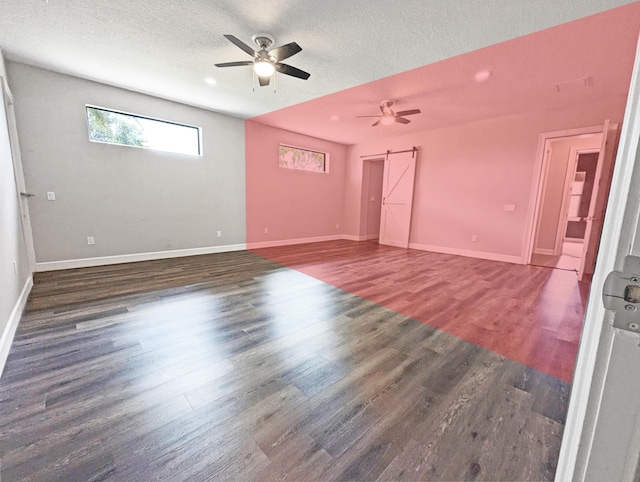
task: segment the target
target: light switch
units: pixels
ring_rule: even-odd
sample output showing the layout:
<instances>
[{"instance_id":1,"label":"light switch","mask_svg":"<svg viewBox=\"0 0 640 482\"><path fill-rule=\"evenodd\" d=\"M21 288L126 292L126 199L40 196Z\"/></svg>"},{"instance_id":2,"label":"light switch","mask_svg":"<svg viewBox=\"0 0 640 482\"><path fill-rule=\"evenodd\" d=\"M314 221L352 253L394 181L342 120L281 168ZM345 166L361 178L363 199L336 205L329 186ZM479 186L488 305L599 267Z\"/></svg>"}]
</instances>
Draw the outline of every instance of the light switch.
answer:
<instances>
[{"instance_id":1,"label":"light switch","mask_svg":"<svg viewBox=\"0 0 640 482\"><path fill-rule=\"evenodd\" d=\"M50 201L54 201L56 199L55 194L55 192L47 192L47 199Z\"/></svg>"},{"instance_id":2,"label":"light switch","mask_svg":"<svg viewBox=\"0 0 640 482\"><path fill-rule=\"evenodd\" d=\"M516 208L516 205L514 204L505 204L504 207L504 211L507 212L515 212Z\"/></svg>"}]
</instances>

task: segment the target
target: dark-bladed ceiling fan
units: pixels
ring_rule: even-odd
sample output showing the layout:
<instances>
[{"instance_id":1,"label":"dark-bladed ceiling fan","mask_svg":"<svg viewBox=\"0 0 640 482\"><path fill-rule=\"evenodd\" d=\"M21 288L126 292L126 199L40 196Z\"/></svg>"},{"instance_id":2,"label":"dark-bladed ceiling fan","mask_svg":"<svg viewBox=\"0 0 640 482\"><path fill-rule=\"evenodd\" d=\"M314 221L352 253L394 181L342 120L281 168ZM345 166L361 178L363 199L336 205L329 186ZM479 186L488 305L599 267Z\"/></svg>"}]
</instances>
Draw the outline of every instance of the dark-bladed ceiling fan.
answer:
<instances>
[{"instance_id":1,"label":"dark-bladed ceiling fan","mask_svg":"<svg viewBox=\"0 0 640 482\"><path fill-rule=\"evenodd\" d=\"M395 102L391 100L383 100L379 107L382 115L370 116L355 116L359 118L375 117L379 119L372 124L372 127L380 124L385 125L390 125L395 123L406 124L410 123L411 121L403 116L407 116L421 113L420 109L414 109L396 112L394 112L391 108Z\"/></svg>"},{"instance_id":2,"label":"dark-bladed ceiling fan","mask_svg":"<svg viewBox=\"0 0 640 482\"><path fill-rule=\"evenodd\" d=\"M258 78L260 87L269 85L271 78L276 71L283 74L306 80L310 77L310 74L297 68L280 62L302 51L302 49L295 41L270 50L266 50L274 43L274 38L267 34L256 34L252 38L260 50L256 50L243 42L233 35L225 34L224 37L245 52L254 58L250 61L243 61L220 63L214 65L218 67L253 66L254 71Z\"/></svg>"}]
</instances>

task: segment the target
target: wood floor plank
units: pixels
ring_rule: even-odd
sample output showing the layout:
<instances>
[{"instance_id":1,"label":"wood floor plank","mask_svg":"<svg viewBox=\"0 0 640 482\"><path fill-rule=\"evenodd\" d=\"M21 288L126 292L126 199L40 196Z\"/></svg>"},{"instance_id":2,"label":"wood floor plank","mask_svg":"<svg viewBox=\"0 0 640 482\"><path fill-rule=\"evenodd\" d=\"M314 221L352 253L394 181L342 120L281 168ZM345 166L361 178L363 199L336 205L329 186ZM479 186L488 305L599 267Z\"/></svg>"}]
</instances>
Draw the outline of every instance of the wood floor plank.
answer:
<instances>
[{"instance_id":1,"label":"wood floor plank","mask_svg":"<svg viewBox=\"0 0 640 482\"><path fill-rule=\"evenodd\" d=\"M3 480L446 480L553 480L570 386L549 372L519 363L498 349L507 337L511 342L526 337L519 351L536 359L540 351L565 373L577 338L575 334L584 297L580 287L540 270L424 252L382 249L373 244L341 241L267 251L282 264L248 251L44 273L38 273L0 383L0 475ZM461 325L482 343L474 343L449 333Z\"/></svg>"}]
</instances>

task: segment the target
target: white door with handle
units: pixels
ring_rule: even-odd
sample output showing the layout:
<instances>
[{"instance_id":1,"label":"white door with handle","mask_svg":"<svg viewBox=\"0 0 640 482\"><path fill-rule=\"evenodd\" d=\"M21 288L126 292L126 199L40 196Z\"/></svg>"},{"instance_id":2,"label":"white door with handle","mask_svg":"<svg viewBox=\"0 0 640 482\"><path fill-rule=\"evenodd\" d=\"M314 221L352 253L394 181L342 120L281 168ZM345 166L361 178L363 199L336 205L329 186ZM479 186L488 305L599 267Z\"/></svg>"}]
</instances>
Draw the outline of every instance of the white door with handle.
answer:
<instances>
[{"instance_id":1,"label":"white door with handle","mask_svg":"<svg viewBox=\"0 0 640 482\"><path fill-rule=\"evenodd\" d=\"M35 256L29 210L27 200L34 195L29 193L26 190L20 150L18 140L17 129L12 95L5 77L0 76L0 89L2 93L3 110L0 114L4 116L7 124L7 128L9 135L9 141L14 171L14 178L18 197L17 201L20 209L22 234L25 244L28 264L30 273L34 271L35 263Z\"/></svg>"},{"instance_id":2,"label":"white door with handle","mask_svg":"<svg viewBox=\"0 0 640 482\"><path fill-rule=\"evenodd\" d=\"M606 278L612 271L622 271L625 258L629 255L640 256L639 220L640 216L640 163L637 159L640 138L640 50L636 57L610 192L591 289L585 315L585 319L572 387L571 397L556 476L558 481L625 481L640 480L640 375L640 303L626 302L620 303L625 310L638 319L638 326L631 322L624 328L613 327L614 312L605 308L603 301L603 290ZM639 277L627 273L623 284L640 288ZM623 290L613 298L623 300L628 297Z\"/></svg>"},{"instance_id":3,"label":"white door with handle","mask_svg":"<svg viewBox=\"0 0 640 482\"><path fill-rule=\"evenodd\" d=\"M409 244L409 239L416 163L417 157L417 149L406 152L392 153L387 154L384 164L383 195L380 226L379 243L392 246L407 248Z\"/></svg>"},{"instance_id":4,"label":"white door with handle","mask_svg":"<svg viewBox=\"0 0 640 482\"><path fill-rule=\"evenodd\" d=\"M593 273L594 264L603 222L604 209L606 205L606 199L609 191L607 183L615 151L617 136L617 124L610 124L608 118L604 123L601 143L587 217L585 218L586 224L582 254L578 274L579 279L582 280L585 273Z\"/></svg>"}]
</instances>

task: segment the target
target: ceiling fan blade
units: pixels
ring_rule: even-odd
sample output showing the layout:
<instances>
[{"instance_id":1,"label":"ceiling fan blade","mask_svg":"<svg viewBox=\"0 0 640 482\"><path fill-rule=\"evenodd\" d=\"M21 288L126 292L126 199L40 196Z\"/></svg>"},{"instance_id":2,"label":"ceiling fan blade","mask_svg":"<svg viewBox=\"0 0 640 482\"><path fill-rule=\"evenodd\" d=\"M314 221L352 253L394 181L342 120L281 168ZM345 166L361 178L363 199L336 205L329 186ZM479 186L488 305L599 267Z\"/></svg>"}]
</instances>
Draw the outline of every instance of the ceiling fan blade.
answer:
<instances>
[{"instance_id":1,"label":"ceiling fan blade","mask_svg":"<svg viewBox=\"0 0 640 482\"><path fill-rule=\"evenodd\" d=\"M248 45L243 42L236 37L232 35L228 34L224 34L224 37L228 39L228 40L251 56L255 56L256 55L256 51Z\"/></svg>"},{"instance_id":2,"label":"ceiling fan blade","mask_svg":"<svg viewBox=\"0 0 640 482\"><path fill-rule=\"evenodd\" d=\"M372 123L372 127L374 127L380 124L380 120L377 120L373 125Z\"/></svg>"},{"instance_id":3,"label":"ceiling fan blade","mask_svg":"<svg viewBox=\"0 0 640 482\"><path fill-rule=\"evenodd\" d=\"M295 42L291 42L291 43L281 46L269 51L269 55L275 56L276 61L281 61L286 59L302 51L302 48Z\"/></svg>"},{"instance_id":4,"label":"ceiling fan blade","mask_svg":"<svg viewBox=\"0 0 640 482\"><path fill-rule=\"evenodd\" d=\"M270 82L271 77L264 77L258 76L259 85L262 86L268 86Z\"/></svg>"},{"instance_id":5,"label":"ceiling fan blade","mask_svg":"<svg viewBox=\"0 0 640 482\"><path fill-rule=\"evenodd\" d=\"M217 67L226 67L245 66L251 65L255 62L251 61L238 61L236 62L232 62L213 64Z\"/></svg>"},{"instance_id":6,"label":"ceiling fan blade","mask_svg":"<svg viewBox=\"0 0 640 482\"><path fill-rule=\"evenodd\" d=\"M411 122L409 119L406 119L402 117L397 117L396 115L395 120L397 122L403 124L407 124Z\"/></svg>"},{"instance_id":7,"label":"ceiling fan blade","mask_svg":"<svg viewBox=\"0 0 640 482\"><path fill-rule=\"evenodd\" d=\"M297 68L291 66L286 64L280 63L274 63L275 70L283 74L289 75L294 77L306 80L310 77L310 74Z\"/></svg>"},{"instance_id":8,"label":"ceiling fan blade","mask_svg":"<svg viewBox=\"0 0 640 482\"><path fill-rule=\"evenodd\" d=\"M420 109L414 109L410 110L402 111L396 113L397 116L404 116L417 114L421 113Z\"/></svg>"}]
</instances>

